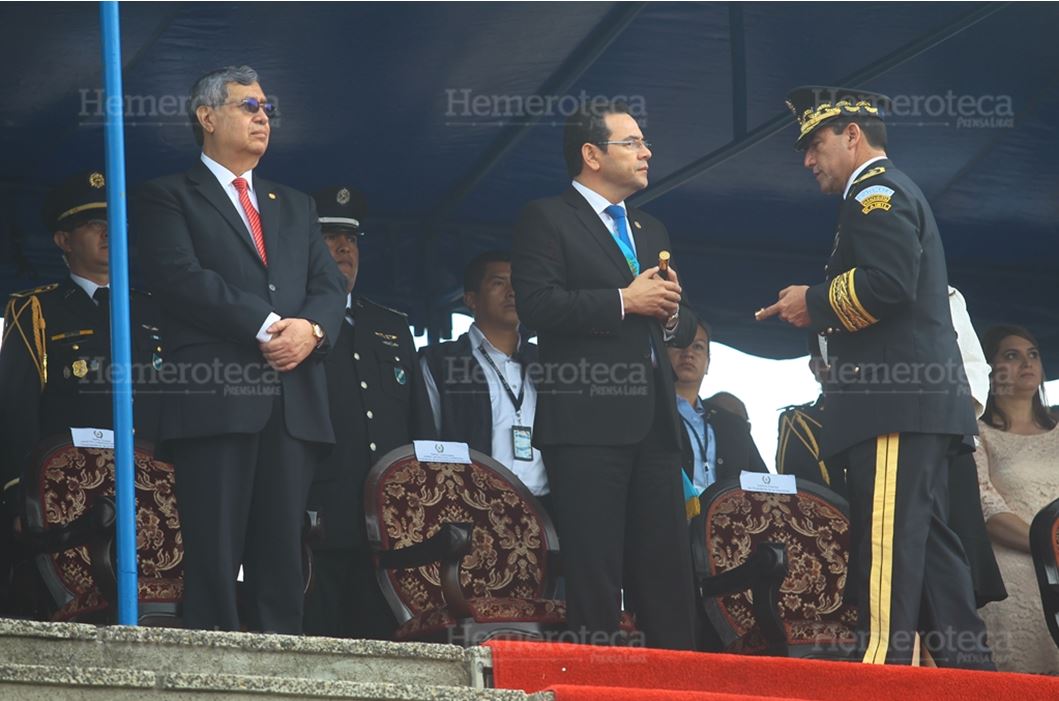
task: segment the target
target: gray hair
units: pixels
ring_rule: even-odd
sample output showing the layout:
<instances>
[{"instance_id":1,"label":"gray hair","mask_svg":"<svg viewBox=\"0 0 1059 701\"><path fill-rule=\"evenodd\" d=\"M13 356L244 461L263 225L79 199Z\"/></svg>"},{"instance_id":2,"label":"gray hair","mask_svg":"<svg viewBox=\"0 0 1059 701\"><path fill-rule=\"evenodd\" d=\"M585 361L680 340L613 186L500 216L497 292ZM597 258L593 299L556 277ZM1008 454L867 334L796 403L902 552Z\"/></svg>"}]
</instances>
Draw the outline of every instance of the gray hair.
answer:
<instances>
[{"instance_id":1,"label":"gray hair","mask_svg":"<svg viewBox=\"0 0 1059 701\"><path fill-rule=\"evenodd\" d=\"M189 117L197 144L202 147L204 136L196 114L197 108L202 105L216 107L225 103L228 98L227 84L236 83L246 86L258 81L258 75L255 70L246 65L240 66L229 66L214 70L200 77L192 87L188 108Z\"/></svg>"}]
</instances>

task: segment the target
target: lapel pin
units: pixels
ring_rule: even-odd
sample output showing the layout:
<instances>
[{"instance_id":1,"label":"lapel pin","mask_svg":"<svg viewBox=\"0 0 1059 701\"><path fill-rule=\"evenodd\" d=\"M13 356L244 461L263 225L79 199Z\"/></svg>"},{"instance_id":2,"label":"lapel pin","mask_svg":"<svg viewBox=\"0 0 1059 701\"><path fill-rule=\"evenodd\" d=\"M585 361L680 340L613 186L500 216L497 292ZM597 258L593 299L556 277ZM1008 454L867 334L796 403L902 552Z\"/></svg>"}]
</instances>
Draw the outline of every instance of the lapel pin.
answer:
<instances>
[{"instance_id":1,"label":"lapel pin","mask_svg":"<svg viewBox=\"0 0 1059 701\"><path fill-rule=\"evenodd\" d=\"M634 219L634 226L638 229L642 229L642 227L639 221L635 221Z\"/></svg>"},{"instance_id":2,"label":"lapel pin","mask_svg":"<svg viewBox=\"0 0 1059 701\"><path fill-rule=\"evenodd\" d=\"M269 192L268 195L269 199L275 200L277 197L275 193Z\"/></svg>"}]
</instances>

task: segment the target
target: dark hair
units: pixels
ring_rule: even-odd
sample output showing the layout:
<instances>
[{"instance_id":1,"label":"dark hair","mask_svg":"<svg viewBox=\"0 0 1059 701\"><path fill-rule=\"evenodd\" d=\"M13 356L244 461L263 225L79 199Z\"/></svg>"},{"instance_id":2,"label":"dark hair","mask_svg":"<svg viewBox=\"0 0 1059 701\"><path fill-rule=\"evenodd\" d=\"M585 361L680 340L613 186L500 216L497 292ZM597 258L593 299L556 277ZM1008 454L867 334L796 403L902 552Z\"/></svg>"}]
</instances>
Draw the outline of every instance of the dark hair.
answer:
<instances>
[{"instance_id":1,"label":"dark hair","mask_svg":"<svg viewBox=\"0 0 1059 701\"><path fill-rule=\"evenodd\" d=\"M582 146L587 143L596 144L609 140L611 133L605 122L605 117L610 114L631 114L627 104L619 100L594 100L583 105L569 117L564 130L563 141L563 153L569 178L576 178L583 170ZM608 147L604 144L601 148L605 153Z\"/></svg>"},{"instance_id":2,"label":"dark hair","mask_svg":"<svg viewBox=\"0 0 1059 701\"><path fill-rule=\"evenodd\" d=\"M481 253L474 257L467 265L464 270L464 292L478 292L485 278L488 264L498 262L511 263L511 256L510 252L499 250L490 250Z\"/></svg>"},{"instance_id":3,"label":"dark hair","mask_svg":"<svg viewBox=\"0 0 1059 701\"><path fill-rule=\"evenodd\" d=\"M864 134L869 145L878 149L885 149L887 145L887 132L885 123L879 118L867 116L851 116L840 117L826 123L836 135L841 133L850 123L856 123Z\"/></svg>"},{"instance_id":4,"label":"dark hair","mask_svg":"<svg viewBox=\"0 0 1059 701\"><path fill-rule=\"evenodd\" d=\"M1012 324L994 325L986 330L981 339L984 353L988 362L992 365L997 354L1001 343L1006 337L1015 336L1025 339L1035 346L1039 345L1035 337L1024 327ZM994 392L991 386L982 419L987 425L1006 431L1010 426L1009 419L1000 408L996 406ZM1056 426L1056 420L1050 413L1042 398L1043 386L1045 379L1042 368L1042 385L1032 398L1032 408L1034 419L1039 426L1050 430Z\"/></svg>"}]
</instances>

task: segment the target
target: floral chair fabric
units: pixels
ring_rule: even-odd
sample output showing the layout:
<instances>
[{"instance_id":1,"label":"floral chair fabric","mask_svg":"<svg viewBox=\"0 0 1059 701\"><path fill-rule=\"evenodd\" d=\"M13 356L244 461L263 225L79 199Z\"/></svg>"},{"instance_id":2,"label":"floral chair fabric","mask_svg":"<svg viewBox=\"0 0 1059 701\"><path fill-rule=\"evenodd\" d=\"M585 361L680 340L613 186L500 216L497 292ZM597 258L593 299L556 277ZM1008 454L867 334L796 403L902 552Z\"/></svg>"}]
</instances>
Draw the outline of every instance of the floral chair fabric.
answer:
<instances>
[{"instance_id":1,"label":"floral chair fabric","mask_svg":"<svg viewBox=\"0 0 1059 701\"><path fill-rule=\"evenodd\" d=\"M399 621L397 640L436 639L447 630L466 624L503 629L505 635L533 637L545 628L561 628L565 620L564 602L551 598L553 589L551 563L557 560L558 541L548 515L515 476L489 457L471 450L472 464L426 463L417 460L411 447L397 449L379 461L370 474L365 495L369 538L375 551L397 550L424 543L438 532L443 523L473 524L470 552L461 560L459 581L471 618L453 615L452 606L444 600L439 562L413 568L378 571L380 583Z\"/></svg>"},{"instance_id":2,"label":"floral chair fabric","mask_svg":"<svg viewBox=\"0 0 1059 701\"><path fill-rule=\"evenodd\" d=\"M183 549L175 495L172 465L152 457L150 450L137 445L134 456L134 462L139 598L142 613L150 614L155 605L175 616L177 605L182 597L182 571ZM24 477L28 527L38 530L67 525L86 515L100 496L114 496L114 450L74 447L68 439L50 444L38 452L35 473ZM52 618L58 621L95 621L115 614L94 579L87 546L80 547L38 556L39 570L58 606Z\"/></svg>"},{"instance_id":3,"label":"floral chair fabric","mask_svg":"<svg viewBox=\"0 0 1059 701\"><path fill-rule=\"evenodd\" d=\"M814 485L801 489L794 495L742 491L736 481L704 493L703 533L707 574L712 575L727 571L745 562L759 544L768 542L784 544L788 559L788 573L781 584L778 608L787 636L790 656L842 657L852 652L857 613L855 607L844 602L849 548L849 520L841 497ZM705 602L708 617L729 653L760 653L768 647L754 616L750 591L745 591L711 599Z\"/></svg>"}]
</instances>

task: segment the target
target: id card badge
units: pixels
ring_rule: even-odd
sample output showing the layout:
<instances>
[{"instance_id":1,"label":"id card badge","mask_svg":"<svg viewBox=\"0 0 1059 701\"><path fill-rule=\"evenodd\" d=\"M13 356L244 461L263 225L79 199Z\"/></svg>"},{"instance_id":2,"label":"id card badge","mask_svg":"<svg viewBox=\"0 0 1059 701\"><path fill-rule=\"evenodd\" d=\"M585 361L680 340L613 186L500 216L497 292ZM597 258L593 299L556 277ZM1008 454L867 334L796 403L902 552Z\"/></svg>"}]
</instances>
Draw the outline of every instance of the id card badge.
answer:
<instances>
[{"instance_id":1,"label":"id card badge","mask_svg":"<svg viewBox=\"0 0 1059 701\"><path fill-rule=\"evenodd\" d=\"M532 427L513 425L512 429L513 451L515 460L526 461L533 461L532 436Z\"/></svg>"}]
</instances>

